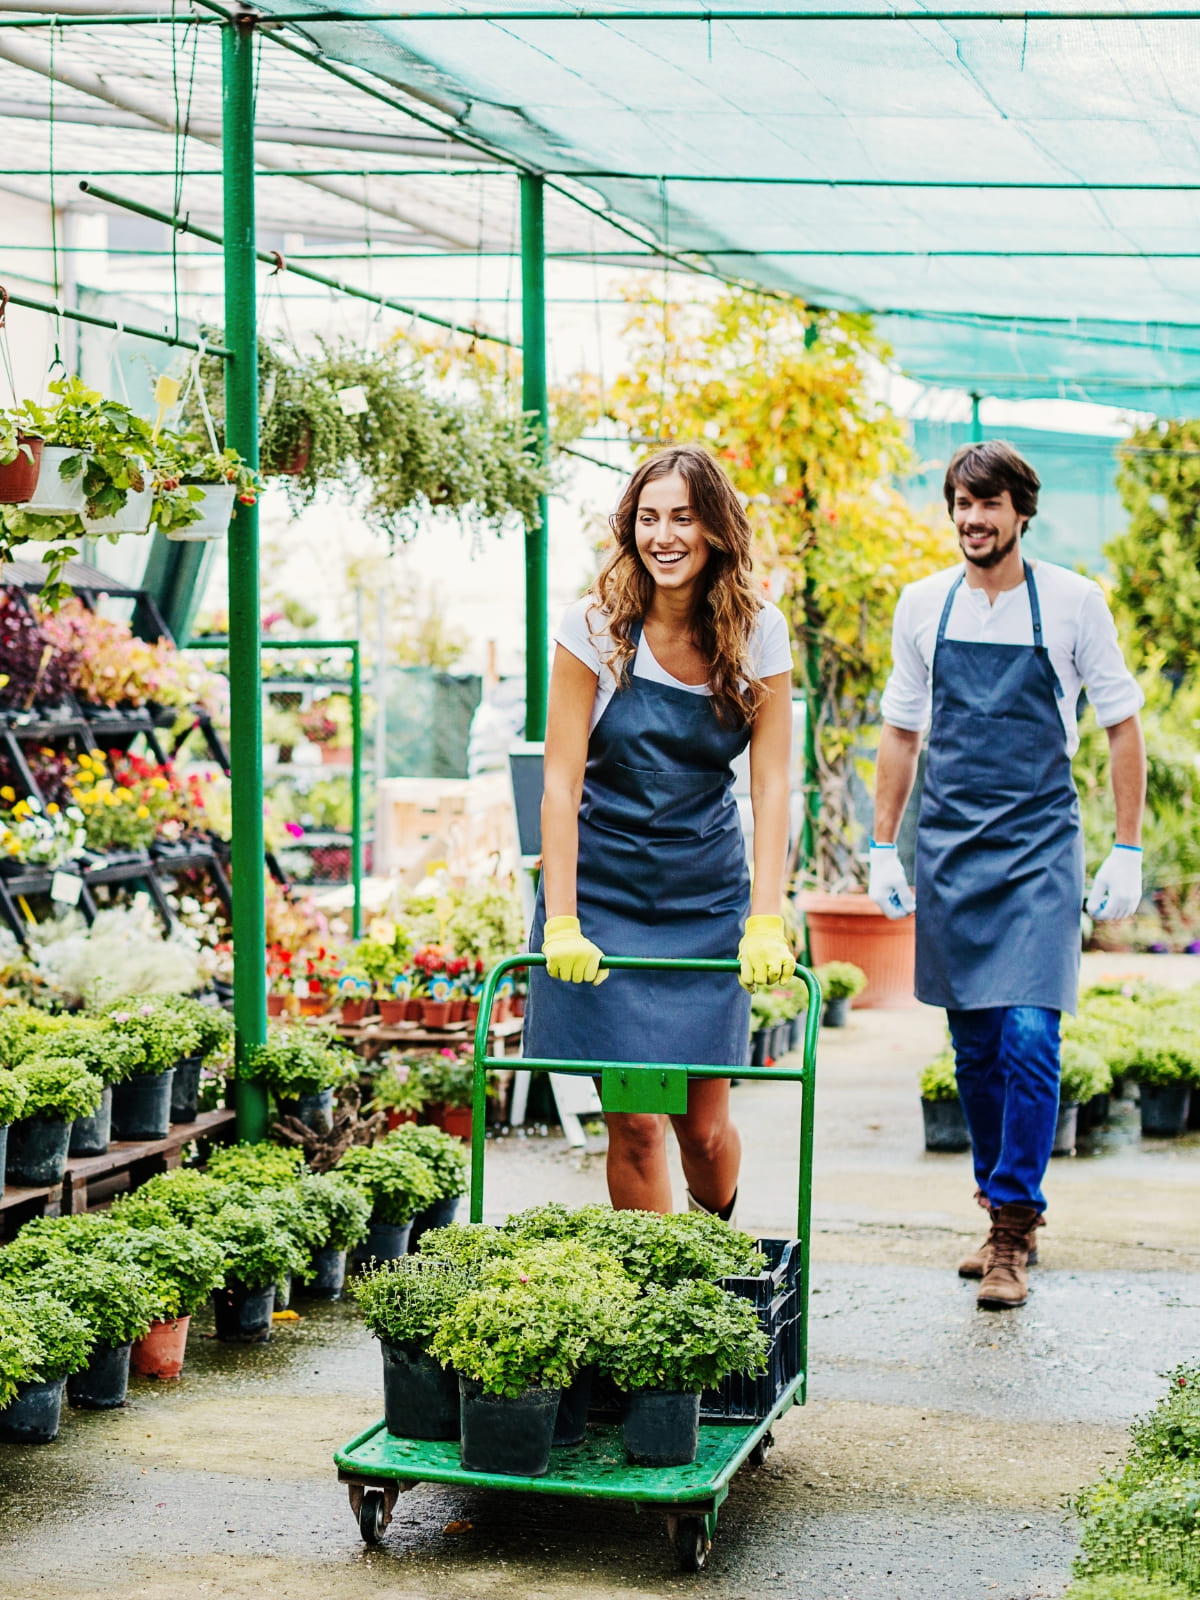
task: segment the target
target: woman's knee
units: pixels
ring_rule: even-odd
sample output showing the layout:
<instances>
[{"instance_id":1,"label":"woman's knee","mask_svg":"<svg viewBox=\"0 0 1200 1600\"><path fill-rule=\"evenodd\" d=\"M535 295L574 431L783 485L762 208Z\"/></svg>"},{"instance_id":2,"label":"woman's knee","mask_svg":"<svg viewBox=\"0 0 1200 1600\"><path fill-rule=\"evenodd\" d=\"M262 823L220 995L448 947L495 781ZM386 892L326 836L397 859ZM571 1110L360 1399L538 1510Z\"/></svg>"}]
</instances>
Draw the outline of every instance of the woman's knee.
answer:
<instances>
[{"instance_id":1,"label":"woman's knee","mask_svg":"<svg viewBox=\"0 0 1200 1600\"><path fill-rule=\"evenodd\" d=\"M703 1165L716 1163L726 1154L733 1132L733 1126L727 1115L696 1122L681 1122L676 1124L676 1132L682 1152L690 1162Z\"/></svg>"},{"instance_id":2,"label":"woman's knee","mask_svg":"<svg viewBox=\"0 0 1200 1600\"><path fill-rule=\"evenodd\" d=\"M666 1126L665 1118L655 1115L620 1113L607 1117L610 1157L614 1156L639 1168L651 1166L661 1158L665 1149Z\"/></svg>"}]
</instances>

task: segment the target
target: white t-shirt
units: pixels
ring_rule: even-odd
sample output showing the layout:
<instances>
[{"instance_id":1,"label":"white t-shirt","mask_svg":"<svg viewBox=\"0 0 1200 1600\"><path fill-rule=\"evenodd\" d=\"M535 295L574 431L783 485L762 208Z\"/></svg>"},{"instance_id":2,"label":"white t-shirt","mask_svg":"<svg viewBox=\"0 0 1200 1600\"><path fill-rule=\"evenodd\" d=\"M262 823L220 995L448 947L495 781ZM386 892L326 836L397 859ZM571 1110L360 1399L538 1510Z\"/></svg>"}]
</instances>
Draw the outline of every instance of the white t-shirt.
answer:
<instances>
[{"instance_id":1,"label":"white t-shirt","mask_svg":"<svg viewBox=\"0 0 1200 1600\"><path fill-rule=\"evenodd\" d=\"M594 729L617 687L616 675L609 665L615 650L603 613L593 595L586 595L567 608L554 640L597 674L597 686L588 732ZM765 604L759 614L749 650L751 664L759 677L763 678L792 670L791 648L786 619L777 606ZM654 658L643 632L632 667L633 675L700 695L712 695L708 685L686 685L664 670Z\"/></svg>"},{"instance_id":2,"label":"white t-shirt","mask_svg":"<svg viewBox=\"0 0 1200 1600\"><path fill-rule=\"evenodd\" d=\"M1066 733L1068 754L1073 756L1079 746L1076 711L1080 690L1085 686L1101 727L1110 727L1137 712L1144 702L1143 692L1124 662L1108 603L1098 583L1061 566L1042 561L1031 561L1040 607L1044 642L1064 693L1057 702ZM924 731L931 716L931 668L941 613L951 586L964 567L959 566L911 583L901 592L893 624L893 668L882 697L881 711L884 721L908 731ZM956 594L944 637L961 642L1033 645L1032 618L1026 583L1001 593L991 605L983 589L971 589L964 580Z\"/></svg>"}]
</instances>

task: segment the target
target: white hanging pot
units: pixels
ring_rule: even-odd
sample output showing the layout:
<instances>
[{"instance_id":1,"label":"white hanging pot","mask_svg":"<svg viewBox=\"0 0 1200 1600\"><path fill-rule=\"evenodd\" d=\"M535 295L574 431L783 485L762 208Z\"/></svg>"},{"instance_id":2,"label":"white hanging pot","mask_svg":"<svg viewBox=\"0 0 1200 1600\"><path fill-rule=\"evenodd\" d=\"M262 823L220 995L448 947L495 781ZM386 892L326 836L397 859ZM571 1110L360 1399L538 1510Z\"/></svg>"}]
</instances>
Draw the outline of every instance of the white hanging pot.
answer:
<instances>
[{"instance_id":1,"label":"white hanging pot","mask_svg":"<svg viewBox=\"0 0 1200 1600\"><path fill-rule=\"evenodd\" d=\"M85 501L83 481L87 460L87 453L75 448L48 445L43 448L41 466L36 487L25 509L38 515L62 515L83 512ZM83 455L84 459L83 469L74 479L64 480L60 474L63 461Z\"/></svg>"},{"instance_id":2,"label":"white hanging pot","mask_svg":"<svg viewBox=\"0 0 1200 1600\"><path fill-rule=\"evenodd\" d=\"M146 486L140 491L129 490L124 507L112 515L100 517L90 517L84 512L82 518L85 529L89 535L145 534L148 530L153 507L154 491L150 473L145 470Z\"/></svg>"},{"instance_id":3,"label":"white hanging pot","mask_svg":"<svg viewBox=\"0 0 1200 1600\"><path fill-rule=\"evenodd\" d=\"M237 486L231 484L202 484L203 498L198 502L200 518L185 526L172 529L165 535L169 540L180 542L220 540L226 534L233 512Z\"/></svg>"}]
</instances>

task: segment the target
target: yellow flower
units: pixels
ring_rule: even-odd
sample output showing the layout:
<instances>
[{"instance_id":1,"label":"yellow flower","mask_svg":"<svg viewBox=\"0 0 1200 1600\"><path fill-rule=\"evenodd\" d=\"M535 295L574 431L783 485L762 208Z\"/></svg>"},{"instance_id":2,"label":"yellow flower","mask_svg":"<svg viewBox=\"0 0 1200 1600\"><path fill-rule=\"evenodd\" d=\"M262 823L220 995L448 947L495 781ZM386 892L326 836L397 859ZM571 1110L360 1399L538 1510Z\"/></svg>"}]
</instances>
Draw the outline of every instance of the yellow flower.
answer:
<instances>
[{"instance_id":1,"label":"yellow flower","mask_svg":"<svg viewBox=\"0 0 1200 1600\"><path fill-rule=\"evenodd\" d=\"M168 781L163 776L158 776L151 780L151 787L160 791L166 791L169 787Z\"/></svg>"},{"instance_id":2,"label":"yellow flower","mask_svg":"<svg viewBox=\"0 0 1200 1600\"><path fill-rule=\"evenodd\" d=\"M142 820L149 818L150 814L149 808L146 805L142 804L137 807L135 815Z\"/></svg>"},{"instance_id":3,"label":"yellow flower","mask_svg":"<svg viewBox=\"0 0 1200 1600\"><path fill-rule=\"evenodd\" d=\"M132 792L126 786L122 785L117 788L116 793L119 799L123 802L131 801L134 798Z\"/></svg>"},{"instance_id":4,"label":"yellow flower","mask_svg":"<svg viewBox=\"0 0 1200 1600\"><path fill-rule=\"evenodd\" d=\"M102 751L98 749L94 749L88 753L92 761L96 764L102 766L105 764L105 757Z\"/></svg>"},{"instance_id":5,"label":"yellow flower","mask_svg":"<svg viewBox=\"0 0 1200 1600\"><path fill-rule=\"evenodd\" d=\"M10 785L5 785L0 788L0 797L9 802L15 801L16 797L15 791Z\"/></svg>"},{"instance_id":6,"label":"yellow flower","mask_svg":"<svg viewBox=\"0 0 1200 1600\"><path fill-rule=\"evenodd\" d=\"M19 817L23 817L30 814L30 808L26 799L20 799L13 808L13 814Z\"/></svg>"},{"instance_id":7,"label":"yellow flower","mask_svg":"<svg viewBox=\"0 0 1200 1600\"><path fill-rule=\"evenodd\" d=\"M91 768L92 764L91 758L86 754L81 754L78 758L78 766L86 772Z\"/></svg>"},{"instance_id":8,"label":"yellow flower","mask_svg":"<svg viewBox=\"0 0 1200 1600\"><path fill-rule=\"evenodd\" d=\"M60 808L56 803L50 802L47 806L47 814L52 816L59 814Z\"/></svg>"}]
</instances>

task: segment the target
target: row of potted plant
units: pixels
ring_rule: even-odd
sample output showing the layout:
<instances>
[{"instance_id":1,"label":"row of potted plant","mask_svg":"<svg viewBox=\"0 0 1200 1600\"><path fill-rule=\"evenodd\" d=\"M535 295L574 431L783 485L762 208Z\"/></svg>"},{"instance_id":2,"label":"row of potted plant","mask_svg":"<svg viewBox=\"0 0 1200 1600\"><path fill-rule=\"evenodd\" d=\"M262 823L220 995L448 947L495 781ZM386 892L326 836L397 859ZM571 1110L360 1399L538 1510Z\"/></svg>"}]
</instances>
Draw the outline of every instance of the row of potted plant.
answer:
<instances>
[{"instance_id":1,"label":"row of potted plant","mask_svg":"<svg viewBox=\"0 0 1200 1600\"><path fill-rule=\"evenodd\" d=\"M226 1047L232 1029L227 1012L182 995L112 1001L94 1014L50 1013L26 1005L0 1008L0 1193L5 1181L30 1186L48 1186L62 1182L68 1158L103 1154L112 1139L151 1140L166 1138L171 1122L195 1122L203 1063Z\"/></svg>"},{"instance_id":2,"label":"row of potted plant","mask_svg":"<svg viewBox=\"0 0 1200 1600\"><path fill-rule=\"evenodd\" d=\"M801 982L794 979L772 988L756 990L751 997L751 1066L768 1065L786 1053L800 1048L807 1005L807 990ZM866 987L866 975L850 962L833 961L814 969L822 994L822 1025L829 1027L846 1027L851 1001Z\"/></svg>"},{"instance_id":3,"label":"row of potted plant","mask_svg":"<svg viewBox=\"0 0 1200 1600\"><path fill-rule=\"evenodd\" d=\"M589 1206L574 1212L551 1204L512 1217L502 1228L455 1224L424 1236L419 1254L373 1269L352 1286L365 1322L383 1346L385 1426L399 1437L458 1440L466 1469L534 1477L547 1472L553 1449L583 1442L597 1383L613 1385L623 1400L623 1435L629 1459L649 1467L680 1465L696 1459L701 1395L731 1373L762 1370L770 1349L753 1301L719 1286L717 1279L759 1274L764 1260L751 1238L703 1214L666 1215Z\"/></svg>"}]
</instances>

